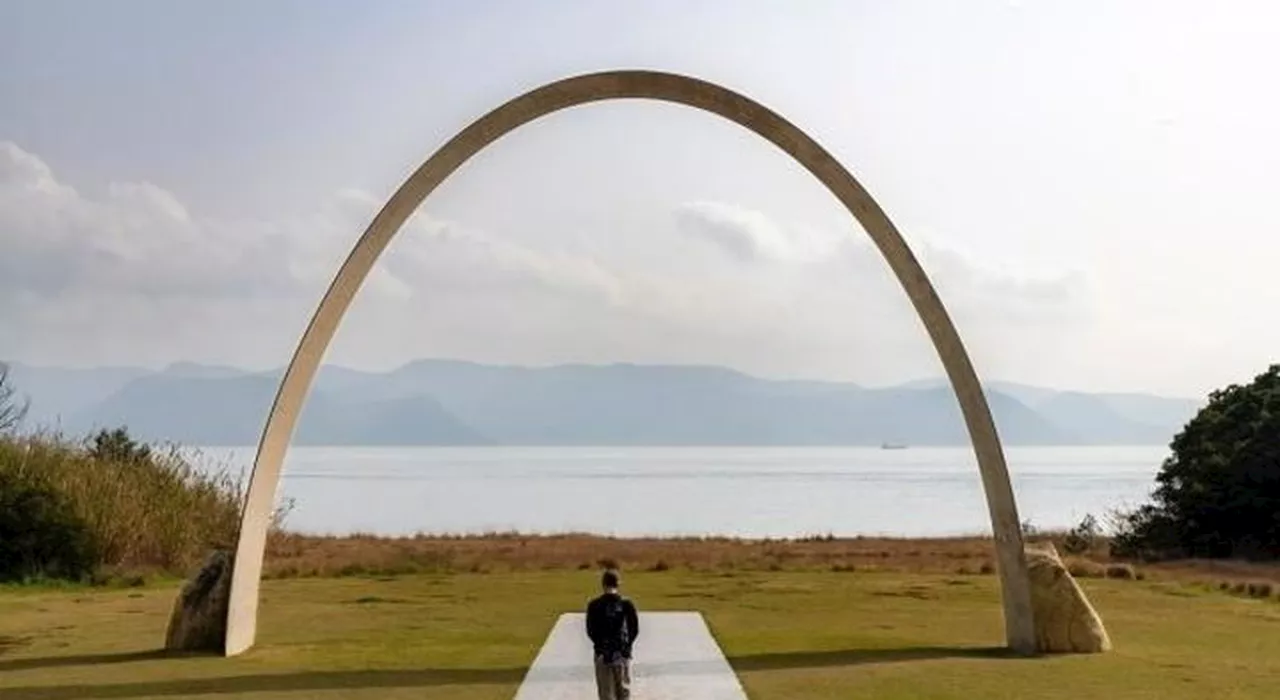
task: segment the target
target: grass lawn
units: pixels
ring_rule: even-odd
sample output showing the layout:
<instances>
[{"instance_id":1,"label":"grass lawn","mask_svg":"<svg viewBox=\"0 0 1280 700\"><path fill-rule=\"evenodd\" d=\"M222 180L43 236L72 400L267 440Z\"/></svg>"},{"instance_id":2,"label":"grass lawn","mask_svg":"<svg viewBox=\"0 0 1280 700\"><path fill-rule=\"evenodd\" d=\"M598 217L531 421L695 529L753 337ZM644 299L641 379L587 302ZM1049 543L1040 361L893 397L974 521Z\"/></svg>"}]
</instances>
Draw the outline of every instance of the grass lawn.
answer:
<instances>
[{"instance_id":1,"label":"grass lawn","mask_svg":"<svg viewBox=\"0 0 1280 700\"><path fill-rule=\"evenodd\" d=\"M1088 580L1082 582L1108 626L1117 650L1105 655L1012 659L991 649L1003 642L995 577L880 573L695 573L676 571L628 574L623 584L643 609L701 610L750 695L757 700L809 698L1159 699L1263 699L1280 697L1280 603L1249 600L1169 582ZM559 612L579 609L595 588L595 572L557 572L288 579L265 582L258 645L245 656L164 658L158 652L177 585L122 589L0 589L0 699L233 697L261 698L510 698Z\"/></svg>"}]
</instances>

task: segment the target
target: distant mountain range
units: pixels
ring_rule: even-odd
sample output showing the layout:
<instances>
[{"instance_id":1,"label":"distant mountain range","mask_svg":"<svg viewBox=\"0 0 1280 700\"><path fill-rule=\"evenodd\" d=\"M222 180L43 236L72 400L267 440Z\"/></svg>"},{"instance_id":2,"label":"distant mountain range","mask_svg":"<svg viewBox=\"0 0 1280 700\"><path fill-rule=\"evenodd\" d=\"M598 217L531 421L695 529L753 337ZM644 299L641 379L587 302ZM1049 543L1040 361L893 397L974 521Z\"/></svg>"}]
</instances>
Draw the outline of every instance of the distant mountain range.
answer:
<instances>
[{"instance_id":1,"label":"distant mountain range","mask_svg":"<svg viewBox=\"0 0 1280 700\"><path fill-rule=\"evenodd\" d=\"M925 380L887 388L870 388L842 382L768 380L713 366L570 365L542 368L485 365L453 360L419 360L382 374L328 365L322 367L303 412L294 440L301 445L880 445L886 443L925 446L969 444L958 405L945 380ZM283 371L255 372L226 367L179 363L158 371L135 368L70 369L13 363L10 377L19 392L32 398L31 423L73 435L124 424L140 439L198 446L255 445ZM985 389L1002 438L1009 445L1166 444L1201 405L1201 401L1139 394L1084 393L992 381Z\"/></svg>"}]
</instances>

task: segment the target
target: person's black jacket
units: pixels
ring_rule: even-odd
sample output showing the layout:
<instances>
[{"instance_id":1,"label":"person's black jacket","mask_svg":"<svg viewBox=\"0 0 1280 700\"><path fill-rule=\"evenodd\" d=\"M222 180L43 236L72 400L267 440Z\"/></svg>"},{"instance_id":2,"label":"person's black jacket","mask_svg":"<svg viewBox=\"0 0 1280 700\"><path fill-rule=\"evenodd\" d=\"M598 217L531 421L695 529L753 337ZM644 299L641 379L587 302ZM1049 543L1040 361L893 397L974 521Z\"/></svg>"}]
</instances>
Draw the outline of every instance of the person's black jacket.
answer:
<instances>
[{"instance_id":1,"label":"person's black jacket","mask_svg":"<svg viewBox=\"0 0 1280 700\"><path fill-rule=\"evenodd\" d=\"M586 614L587 635L593 644L595 654L599 656L610 656L617 654L626 659L630 659L633 645L640 633L637 610L633 602L615 592L606 592L588 603ZM628 633L627 641L624 648L615 648L615 640L610 639L605 628L605 606L617 603L621 602Z\"/></svg>"}]
</instances>

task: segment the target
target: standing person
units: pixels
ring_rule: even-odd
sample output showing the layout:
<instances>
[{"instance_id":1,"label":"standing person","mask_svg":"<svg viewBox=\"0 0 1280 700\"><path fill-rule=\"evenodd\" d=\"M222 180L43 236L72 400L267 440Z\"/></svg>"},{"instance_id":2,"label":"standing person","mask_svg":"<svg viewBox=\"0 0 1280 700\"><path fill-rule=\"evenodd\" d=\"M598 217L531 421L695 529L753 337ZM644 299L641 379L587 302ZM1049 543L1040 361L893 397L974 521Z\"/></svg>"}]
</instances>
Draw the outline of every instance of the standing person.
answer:
<instances>
[{"instance_id":1,"label":"standing person","mask_svg":"<svg viewBox=\"0 0 1280 700\"><path fill-rule=\"evenodd\" d=\"M595 676L599 700L627 700L630 696L630 665L633 645L639 634L638 614L635 605L630 600L619 593L619 574L611 568L603 573L601 579L603 593L588 603L586 613L587 634L593 645Z\"/></svg>"}]
</instances>

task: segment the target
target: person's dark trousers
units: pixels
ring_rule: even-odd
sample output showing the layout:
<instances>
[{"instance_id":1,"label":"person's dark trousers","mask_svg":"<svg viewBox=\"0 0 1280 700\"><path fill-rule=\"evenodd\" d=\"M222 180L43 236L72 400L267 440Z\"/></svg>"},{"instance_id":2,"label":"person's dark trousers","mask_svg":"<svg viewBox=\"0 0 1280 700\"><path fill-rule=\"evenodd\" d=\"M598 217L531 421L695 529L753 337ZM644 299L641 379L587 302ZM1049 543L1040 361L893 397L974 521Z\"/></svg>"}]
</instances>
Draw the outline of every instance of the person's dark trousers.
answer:
<instances>
[{"instance_id":1,"label":"person's dark trousers","mask_svg":"<svg viewBox=\"0 0 1280 700\"><path fill-rule=\"evenodd\" d=\"M598 695L599 700L628 700L630 696L630 659L622 658L615 661L607 661L601 656L595 656L595 676Z\"/></svg>"}]
</instances>

